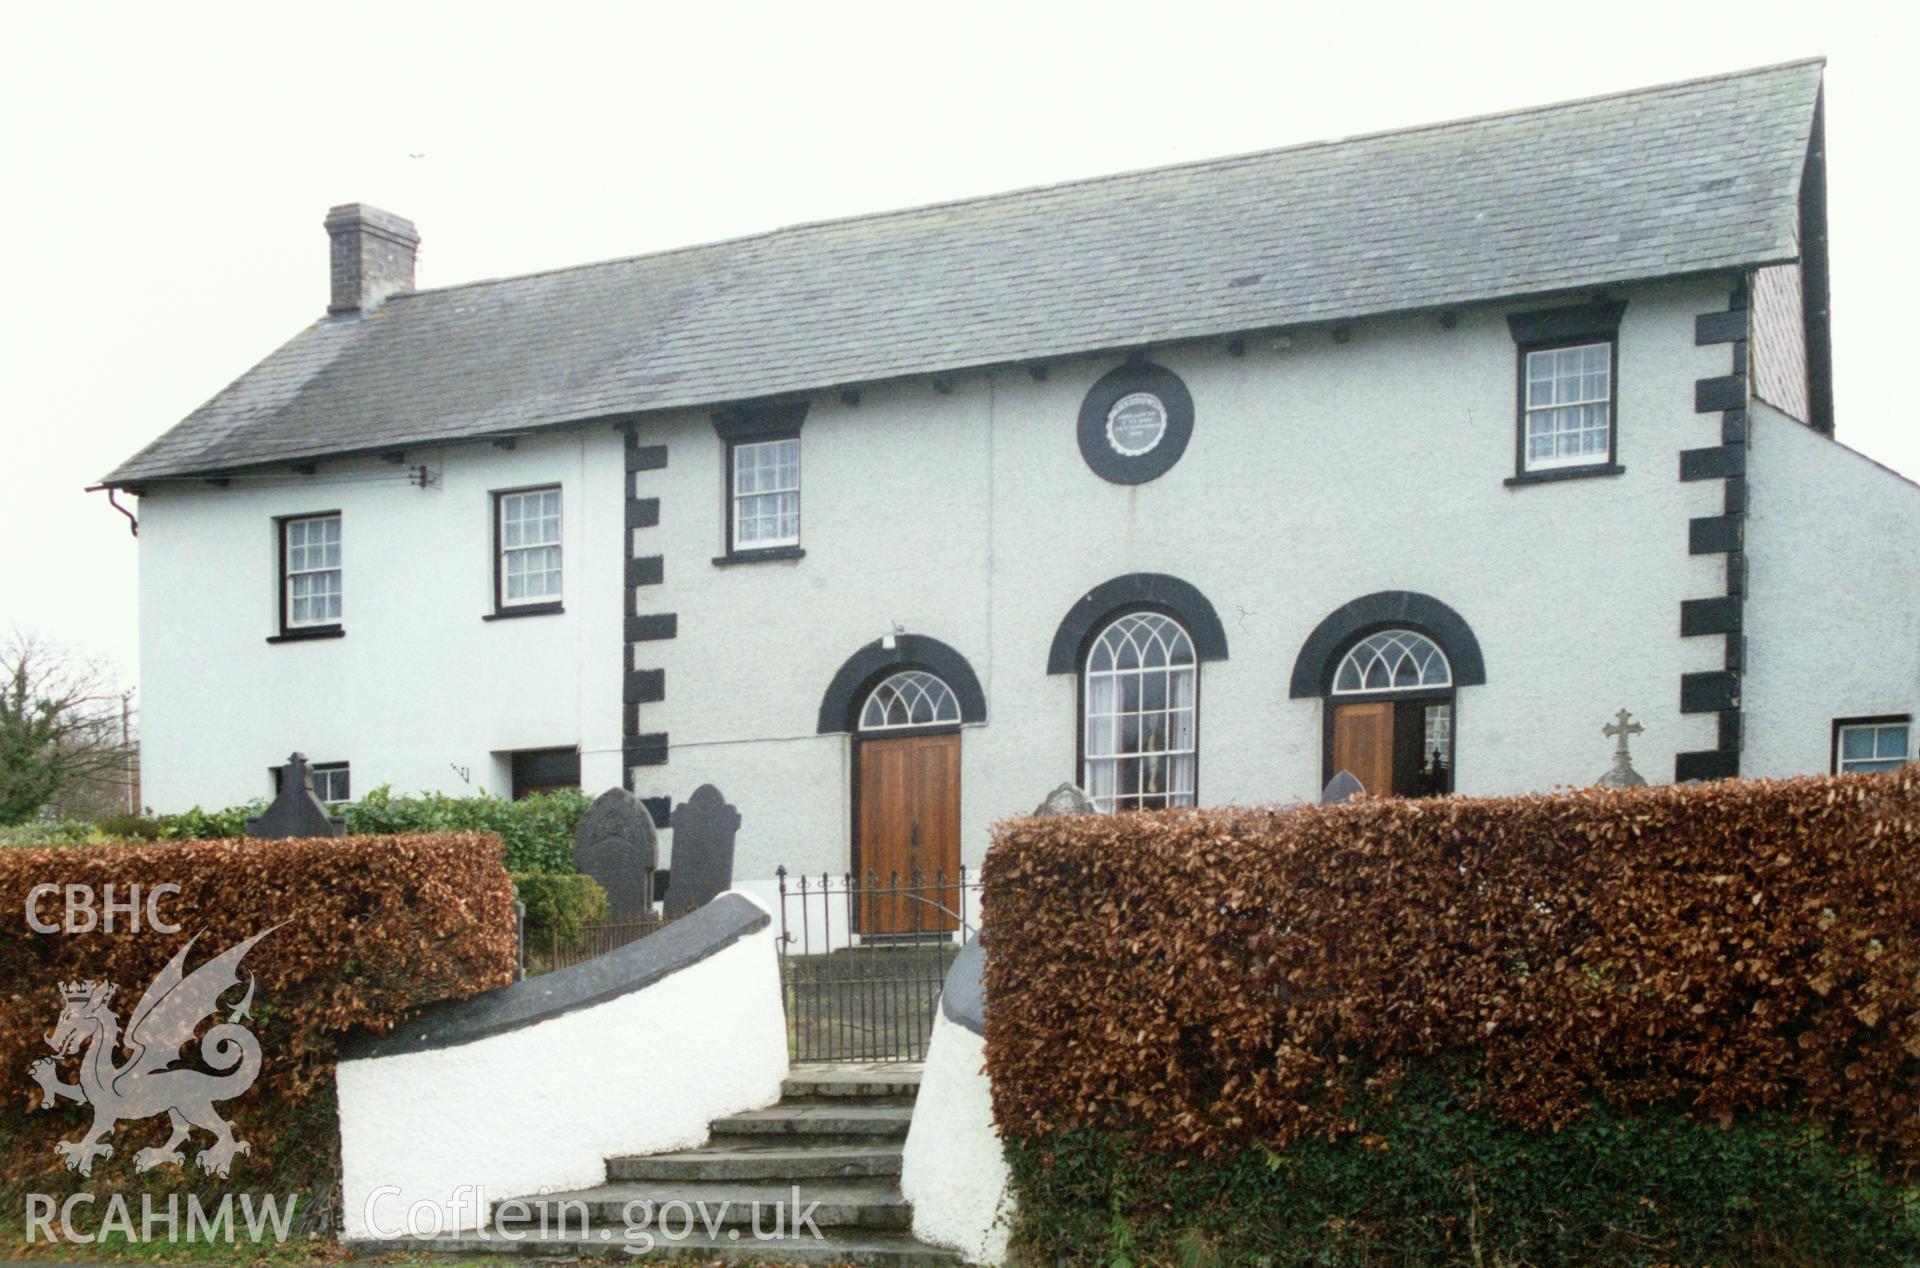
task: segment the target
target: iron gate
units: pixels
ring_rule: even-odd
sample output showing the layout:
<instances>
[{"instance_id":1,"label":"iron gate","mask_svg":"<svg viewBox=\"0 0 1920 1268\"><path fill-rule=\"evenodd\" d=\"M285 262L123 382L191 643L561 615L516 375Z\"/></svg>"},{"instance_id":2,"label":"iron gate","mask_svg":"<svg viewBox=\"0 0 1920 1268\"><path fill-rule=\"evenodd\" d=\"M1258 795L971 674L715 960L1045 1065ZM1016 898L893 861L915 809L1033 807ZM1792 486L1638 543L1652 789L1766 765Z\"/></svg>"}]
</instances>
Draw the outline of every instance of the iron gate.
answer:
<instances>
[{"instance_id":1,"label":"iron gate","mask_svg":"<svg viewBox=\"0 0 1920 1268\"><path fill-rule=\"evenodd\" d=\"M779 943L790 1058L797 1062L916 1062L923 1061L947 968L963 943L977 934L978 882L963 866L956 874L802 875L790 880L784 867L778 869L781 929Z\"/></svg>"}]
</instances>

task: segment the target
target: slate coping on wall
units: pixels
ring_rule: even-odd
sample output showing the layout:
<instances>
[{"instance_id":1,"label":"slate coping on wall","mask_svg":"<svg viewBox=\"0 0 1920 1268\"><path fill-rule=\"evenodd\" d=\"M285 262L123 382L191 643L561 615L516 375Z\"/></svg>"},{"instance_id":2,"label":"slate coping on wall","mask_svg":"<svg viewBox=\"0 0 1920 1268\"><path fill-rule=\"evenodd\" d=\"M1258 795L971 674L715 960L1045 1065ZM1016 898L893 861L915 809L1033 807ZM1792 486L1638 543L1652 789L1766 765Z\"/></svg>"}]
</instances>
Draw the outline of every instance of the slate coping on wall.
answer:
<instances>
[{"instance_id":1,"label":"slate coping on wall","mask_svg":"<svg viewBox=\"0 0 1920 1268\"><path fill-rule=\"evenodd\" d=\"M985 957L981 940L977 937L965 944L952 963L943 984L941 1002L943 1015L951 1022L967 1029L977 1035L984 1036L984 1019L985 1003L982 977Z\"/></svg>"},{"instance_id":2,"label":"slate coping on wall","mask_svg":"<svg viewBox=\"0 0 1920 1268\"><path fill-rule=\"evenodd\" d=\"M704 960L770 924L769 913L748 898L730 892L644 938L589 961L464 999L431 1005L383 1036L358 1035L348 1043L342 1059L357 1060L439 1050L508 1032L636 992Z\"/></svg>"}]
</instances>

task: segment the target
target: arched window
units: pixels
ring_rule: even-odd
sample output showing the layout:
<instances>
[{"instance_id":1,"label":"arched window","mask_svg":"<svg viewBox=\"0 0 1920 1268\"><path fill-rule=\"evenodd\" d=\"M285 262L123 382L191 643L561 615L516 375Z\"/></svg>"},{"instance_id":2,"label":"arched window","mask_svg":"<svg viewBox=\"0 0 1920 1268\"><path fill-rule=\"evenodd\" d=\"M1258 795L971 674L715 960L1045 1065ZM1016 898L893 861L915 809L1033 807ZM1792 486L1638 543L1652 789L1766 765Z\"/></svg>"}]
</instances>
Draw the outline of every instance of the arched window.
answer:
<instances>
[{"instance_id":1,"label":"arched window","mask_svg":"<svg viewBox=\"0 0 1920 1268\"><path fill-rule=\"evenodd\" d=\"M861 732L882 731L936 725L958 725L962 719L958 701L946 683L936 676L921 670L905 670L891 675L874 688L863 707L859 723Z\"/></svg>"},{"instance_id":2,"label":"arched window","mask_svg":"<svg viewBox=\"0 0 1920 1268\"><path fill-rule=\"evenodd\" d=\"M1359 639L1340 659L1332 681L1331 733L1329 739L1328 774L1343 768L1356 775L1369 792L1416 796L1441 794L1451 790L1453 757L1453 672L1444 650L1427 635L1408 629L1386 629Z\"/></svg>"},{"instance_id":3,"label":"arched window","mask_svg":"<svg viewBox=\"0 0 1920 1268\"><path fill-rule=\"evenodd\" d=\"M1162 613L1146 611L1126 614L1110 622L1089 645L1083 671L1083 782L1092 800L1101 811L1148 809L1194 805L1197 740L1197 658L1192 640L1181 625Z\"/></svg>"},{"instance_id":4,"label":"arched window","mask_svg":"<svg viewBox=\"0 0 1920 1268\"><path fill-rule=\"evenodd\" d=\"M1353 647L1342 660L1335 676L1333 689L1335 694L1357 694L1416 688L1444 688L1452 685L1451 670L1444 652L1426 636L1407 630L1388 630L1369 636Z\"/></svg>"}]
</instances>

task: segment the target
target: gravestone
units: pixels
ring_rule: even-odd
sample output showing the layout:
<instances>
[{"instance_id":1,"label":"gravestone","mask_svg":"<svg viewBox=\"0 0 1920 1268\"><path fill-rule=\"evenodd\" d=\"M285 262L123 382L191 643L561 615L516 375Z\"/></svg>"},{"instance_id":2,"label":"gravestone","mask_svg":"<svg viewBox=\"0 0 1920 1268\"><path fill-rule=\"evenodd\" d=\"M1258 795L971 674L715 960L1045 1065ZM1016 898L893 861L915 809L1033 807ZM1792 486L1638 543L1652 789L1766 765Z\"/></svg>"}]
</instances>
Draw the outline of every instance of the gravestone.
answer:
<instances>
[{"instance_id":1,"label":"gravestone","mask_svg":"<svg viewBox=\"0 0 1920 1268\"><path fill-rule=\"evenodd\" d=\"M575 830L572 856L576 870L594 879L608 893L607 919L630 920L651 914L654 901L654 879L657 862L657 836L649 813L633 795L620 788L610 788L593 802Z\"/></svg>"},{"instance_id":2,"label":"gravestone","mask_svg":"<svg viewBox=\"0 0 1920 1268\"><path fill-rule=\"evenodd\" d=\"M669 918L693 911L732 887L736 835L742 818L718 789L709 784L698 787L689 799L674 809L670 819L673 831L672 876L666 903Z\"/></svg>"},{"instance_id":3,"label":"gravestone","mask_svg":"<svg viewBox=\"0 0 1920 1268\"><path fill-rule=\"evenodd\" d=\"M1331 806L1344 804L1365 793L1365 789L1361 782L1347 770L1341 769L1326 785L1318 804L1322 806Z\"/></svg>"},{"instance_id":4,"label":"gravestone","mask_svg":"<svg viewBox=\"0 0 1920 1268\"><path fill-rule=\"evenodd\" d=\"M345 836L345 819L330 814L314 792L310 768L304 753L294 752L282 770L279 790L274 800L262 814L248 819L245 826L245 837L261 839L300 839Z\"/></svg>"},{"instance_id":5,"label":"gravestone","mask_svg":"<svg viewBox=\"0 0 1920 1268\"><path fill-rule=\"evenodd\" d=\"M1035 816L1042 817L1097 812L1096 806L1084 791L1070 783L1063 782L1045 798L1033 812Z\"/></svg>"},{"instance_id":6,"label":"gravestone","mask_svg":"<svg viewBox=\"0 0 1920 1268\"><path fill-rule=\"evenodd\" d=\"M1617 739L1613 766L1599 778L1596 786L1610 788L1645 787L1648 781L1633 768L1628 744L1630 736L1643 733L1644 727L1632 719L1631 713L1623 708L1616 713L1615 721L1602 727L1603 736Z\"/></svg>"}]
</instances>

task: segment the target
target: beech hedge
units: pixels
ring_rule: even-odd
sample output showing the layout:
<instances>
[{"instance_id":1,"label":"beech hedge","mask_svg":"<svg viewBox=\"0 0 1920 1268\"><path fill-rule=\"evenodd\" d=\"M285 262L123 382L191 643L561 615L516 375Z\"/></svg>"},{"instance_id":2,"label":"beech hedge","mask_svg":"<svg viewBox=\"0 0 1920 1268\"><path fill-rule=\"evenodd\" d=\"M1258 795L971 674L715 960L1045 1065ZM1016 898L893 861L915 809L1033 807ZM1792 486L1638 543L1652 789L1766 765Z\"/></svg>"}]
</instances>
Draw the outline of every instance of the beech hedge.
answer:
<instances>
[{"instance_id":1,"label":"beech hedge","mask_svg":"<svg viewBox=\"0 0 1920 1268\"><path fill-rule=\"evenodd\" d=\"M1017 819L999 825L983 869L988 1063L997 1124L1019 1158L1081 1142L1204 1172L1311 1142L1341 1142L1365 1152L1387 1144L1378 1115L1408 1080L1443 1070L1458 1110L1545 1140L1587 1121L1671 1121L1719 1131L1764 1120L1789 1123L1848 1157L1889 1194L1914 1183L1920 1136L1920 768L1885 774L1467 799L1368 799L1336 808L1221 809Z\"/></svg>"},{"instance_id":2,"label":"beech hedge","mask_svg":"<svg viewBox=\"0 0 1920 1268\"><path fill-rule=\"evenodd\" d=\"M497 836L469 833L305 840L212 840L0 850L0 1101L0 1206L18 1212L22 1192L65 1193L79 1183L98 1193L212 1186L304 1189L321 1200L307 1209L324 1212L338 1166L331 1072L340 1042L351 1030L385 1031L421 1005L509 984L515 978L515 899ZM147 985L191 936L187 972L242 940L273 927L241 962L241 978L257 978L247 1024L263 1049L262 1073L248 1092L217 1107L253 1147L224 1182L191 1170L192 1150L207 1143L203 1132L188 1145L189 1165L134 1174L133 1154L166 1138L165 1119L121 1122L108 1139L115 1149L84 1182L64 1170L52 1146L85 1132L93 1111L70 1102L42 1111L42 1094L29 1072L62 1009L61 982L104 979L116 985L111 1005L124 1027ZM62 887L36 904L40 923L62 923L66 886L86 886L96 895L94 928L83 932L38 932L28 922L29 894L46 883ZM97 919L109 885L118 904L140 891L140 923L120 909L110 932ZM159 899L154 910L177 934L149 928L145 899L162 883L180 887ZM61 1079L74 1082L80 1056L59 1061ZM237 987L222 1002L221 1021L240 1001ZM198 1046L188 1045L183 1066L197 1065Z\"/></svg>"}]
</instances>

